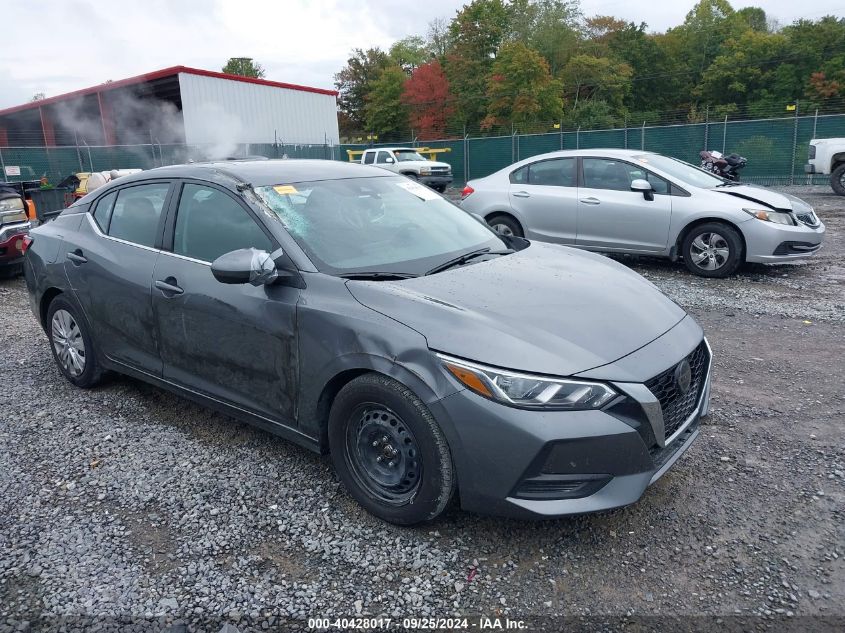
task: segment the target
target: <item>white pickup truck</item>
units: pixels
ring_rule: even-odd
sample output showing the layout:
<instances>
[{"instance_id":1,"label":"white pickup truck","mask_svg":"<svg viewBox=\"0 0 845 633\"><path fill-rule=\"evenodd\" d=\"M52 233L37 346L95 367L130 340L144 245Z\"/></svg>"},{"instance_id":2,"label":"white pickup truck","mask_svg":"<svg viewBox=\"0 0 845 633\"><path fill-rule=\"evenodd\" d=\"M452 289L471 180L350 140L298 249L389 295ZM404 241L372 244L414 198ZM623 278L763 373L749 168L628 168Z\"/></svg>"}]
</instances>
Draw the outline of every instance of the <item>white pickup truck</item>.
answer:
<instances>
[{"instance_id":1,"label":"white pickup truck","mask_svg":"<svg viewBox=\"0 0 845 633\"><path fill-rule=\"evenodd\" d=\"M403 147L383 147L365 150L361 158L361 164L372 165L405 175L442 193L452 183L453 179L450 165L446 163L428 160L420 154L415 148Z\"/></svg>"},{"instance_id":2,"label":"white pickup truck","mask_svg":"<svg viewBox=\"0 0 845 633\"><path fill-rule=\"evenodd\" d=\"M832 187L837 194L845 196L845 138L828 138L810 140L809 151L809 160L804 171L809 174L816 174L829 175Z\"/></svg>"}]
</instances>

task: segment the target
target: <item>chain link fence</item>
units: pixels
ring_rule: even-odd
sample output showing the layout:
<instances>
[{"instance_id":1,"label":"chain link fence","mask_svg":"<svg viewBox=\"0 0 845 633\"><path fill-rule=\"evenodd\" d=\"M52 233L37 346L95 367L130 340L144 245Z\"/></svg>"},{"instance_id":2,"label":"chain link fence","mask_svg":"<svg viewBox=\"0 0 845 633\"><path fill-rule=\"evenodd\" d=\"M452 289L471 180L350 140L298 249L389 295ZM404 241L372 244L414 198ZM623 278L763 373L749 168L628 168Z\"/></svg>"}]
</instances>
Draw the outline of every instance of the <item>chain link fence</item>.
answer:
<instances>
[{"instance_id":1,"label":"chain link fence","mask_svg":"<svg viewBox=\"0 0 845 633\"><path fill-rule=\"evenodd\" d=\"M266 143L260 144L241 144L226 148L198 145L165 145L154 143L140 145L92 146L84 144L49 147L0 147L0 168L8 181L35 180L45 177L54 185L72 173L135 168L147 169L165 165L220 158L241 158L250 157L350 160L348 150L362 150L369 147L402 145L442 150L436 157L451 165L456 185L462 185L468 180L485 176L524 158L562 149L623 148L659 152L698 165L700 151L705 149L739 153L749 159L741 180L768 185L801 184L825 184L826 177L805 175L802 169L808 158L808 143L813 138L845 137L845 113L821 114L817 113L773 118L712 121L689 123L627 125L608 129L563 129L562 124L534 125L530 133L523 133L514 127L512 133L459 133L450 138L422 141L412 136L401 142L335 145Z\"/></svg>"}]
</instances>

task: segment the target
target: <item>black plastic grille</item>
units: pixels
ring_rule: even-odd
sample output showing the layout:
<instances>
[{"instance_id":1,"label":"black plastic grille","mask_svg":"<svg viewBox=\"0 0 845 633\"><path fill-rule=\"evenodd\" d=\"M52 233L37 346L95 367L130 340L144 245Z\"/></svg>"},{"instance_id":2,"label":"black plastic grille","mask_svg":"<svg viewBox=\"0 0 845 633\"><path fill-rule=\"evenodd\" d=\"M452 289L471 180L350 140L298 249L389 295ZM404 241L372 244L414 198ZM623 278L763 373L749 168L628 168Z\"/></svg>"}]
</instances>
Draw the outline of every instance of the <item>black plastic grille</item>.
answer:
<instances>
[{"instance_id":1,"label":"black plastic grille","mask_svg":"<svg viewBox=\"0 0 845 633\"><path fill-rule=\"evenodd\" d=\"M668 438L675 433L693 412L698 401L704 384L709 359L706 344L702 341L700 345L686 357L691 369L691 381L689 390L684 394L680 392L675 377L676 364L645 383L646 387L651 391L661 404L665 430L665 438Z\"/></svg>"}]
</instances>

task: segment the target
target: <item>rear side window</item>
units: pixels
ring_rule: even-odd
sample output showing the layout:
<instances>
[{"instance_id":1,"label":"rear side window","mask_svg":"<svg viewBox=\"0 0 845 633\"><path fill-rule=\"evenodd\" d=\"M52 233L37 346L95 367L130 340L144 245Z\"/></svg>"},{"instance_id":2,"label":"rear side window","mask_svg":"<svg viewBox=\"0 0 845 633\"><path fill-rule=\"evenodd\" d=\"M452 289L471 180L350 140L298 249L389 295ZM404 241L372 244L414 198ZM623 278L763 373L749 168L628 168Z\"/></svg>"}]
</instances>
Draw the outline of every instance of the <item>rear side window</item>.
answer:
<instances>
[{"instance_id":1,"label":"rear side window","mask_svg":"<svg viewBox=\"0 0 845 633\"><path fill-rule=\"evenodd\" d=\"M186 184L183 189L178 208L174 236L174 253L206 262L212 262L219 256L234 250L251 247L269 252L274 250L271 241L256 222L240 204L222 191L202 185Z\"/></svg>"},{"instance_id":2,"label":"rear side window","mask_svg":"<svg viewBox=\"0 0 845 633\"><path fill-rule=\"evenodd\" d=\"M103 233L108 234L109 229L109 225L114 204L117 194L116 192L111 192L99 199L94 210L93 215L95 221Z\"/></svg>"},{"instance_id":3,"label":"rear side window","mask_svg":"<svg viewBox=\"0 0 845 633\"><path fill-rule=\"evenodd\" d=\"M373 164L375 157L375 152L365 152L364 157L363 163L366 164Z\"/></svg>"},{"instance_id":4,"label":"rear side window","mask_svg":"<svg viewBox=\"0 0 845 633\"><path fill-rule=\"evenodd\" d=\"M510 182L517 184L527 184L547 186L576 187L576 160L572 157L539 161L525 166L510 173Z\"/></svg>"},{"instance_id":5,"label":"rear side window","mask_svg":"<svg viewBox=\"0 0 845 633\"><path fill-rule=\"evenodd\" d=\"M116 199L109 224L108 235L140 245L150 247L155 246L159 223L169 187L167 183L134 186L119 190Z\"/></svg>"}]
</instances>

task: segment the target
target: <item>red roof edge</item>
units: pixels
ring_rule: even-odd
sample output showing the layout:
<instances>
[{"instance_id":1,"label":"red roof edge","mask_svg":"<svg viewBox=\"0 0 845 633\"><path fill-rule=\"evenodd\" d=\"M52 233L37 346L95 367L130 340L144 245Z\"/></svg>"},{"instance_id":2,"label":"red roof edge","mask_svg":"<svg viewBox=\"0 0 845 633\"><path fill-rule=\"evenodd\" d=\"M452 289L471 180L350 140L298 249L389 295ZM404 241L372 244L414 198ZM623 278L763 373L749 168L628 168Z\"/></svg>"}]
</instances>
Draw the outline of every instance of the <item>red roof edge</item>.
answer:
<instances>
[{"instance_id":1,"label":"red roof edge","mask_svg":"<svg viewBox=\"0 0 845 633\"><path fill-rule=\"evenodd\" d=\"M338 96L338 91L287 83L272 81L182 66L174 66L168 68L124 79L98 85L20 105L0 110L0 116L31 109L93 94L100 93L127 86L155 80L183 73L255 84L333 96Z\"/></svg>"}]
</instances>

